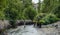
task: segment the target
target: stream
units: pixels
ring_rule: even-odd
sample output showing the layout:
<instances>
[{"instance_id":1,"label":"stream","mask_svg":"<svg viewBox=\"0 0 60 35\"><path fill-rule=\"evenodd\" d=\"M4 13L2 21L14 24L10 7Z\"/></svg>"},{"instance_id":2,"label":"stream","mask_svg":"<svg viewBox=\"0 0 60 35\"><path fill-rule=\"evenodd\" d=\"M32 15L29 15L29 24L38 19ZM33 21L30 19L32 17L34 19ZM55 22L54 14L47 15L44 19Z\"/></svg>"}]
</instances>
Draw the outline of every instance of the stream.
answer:
<instances>
[{"instance_id":1,"label":"stream","mask_svg":"<svg viewBox=\"0 0 60 35\"><path fill-rule=\"evenodd\" d=\"M16 27L18 28L12 29L7 30L7 34L10 35L60 35L60 31L59 33L57 29L53 27L45 28L37 28L32 25L26 25L24 29L24 25L20 26Z\"/></svg>"}]
</instances>

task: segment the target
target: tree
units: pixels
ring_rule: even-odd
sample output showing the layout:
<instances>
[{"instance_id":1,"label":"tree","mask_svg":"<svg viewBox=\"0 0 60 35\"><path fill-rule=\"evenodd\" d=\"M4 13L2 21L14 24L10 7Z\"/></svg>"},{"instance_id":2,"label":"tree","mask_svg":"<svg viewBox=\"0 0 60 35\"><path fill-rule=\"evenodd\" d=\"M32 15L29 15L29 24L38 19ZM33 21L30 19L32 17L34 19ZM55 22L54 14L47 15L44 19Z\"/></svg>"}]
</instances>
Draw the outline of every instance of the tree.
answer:
<instances>
[{"instance_id":1,"label":"tree","mask_svg":"<svg viewBox=\"0 0 60 35\"><path fill-rule=\"evenodd\" d=\"M42 12L41 11L41 0L39 0L38 7L38 13Z\"/></svg>"},{"instance_id":2,"label":"tree","mask_svg":"<svg viewBox=\"0 0 60 35\"><path fill-rule=\"evenodd\" d=\"M59 5L59 1L55 0L44 0L44 2L42 4L44 5L43 8L42 12L45 13L55 13L52 11L56 9L55 8Z\"/></svg>"},{"instance_id":3,"label":"tree","mask_svg":"<svg viewBox=\"0 0 60 35\"><path fill-rule=\"evenodd\" d=\"M7 5L7 0L0 0L0 17L1 21L3 19L5 19L4 9L6 8L8 4Z\"/></svg>"},{"instance_id":4,"label":"tree","mask_svg":"<svg viewBox=\"0 0 60 35\"><path fill-rule=\"evenodd\" d=\"M7 6L9 7L4 10L6 19L9 20L11 25L13 26L11 27L15 27L16 23L15 23L17 19L21 18L20 17L19 15L20 15L23 7L22 2L19 0L11 0L13 1L9 0L9 4L8 2L9 5ZM19 17L20 18L18 18L18 17Z\"/></svg>"},{"instance_id":5,"label":"tree","mask_svg":"<svg viewBox=\"0 0 60 35\"><path fill-rule=\"evenodd\" d=\"M28 19L29 19L33 20L37 13L36 12L34 8L30 6L29 7L25 9L23 13L27 20Z\"/></svg>"}]
</instances>

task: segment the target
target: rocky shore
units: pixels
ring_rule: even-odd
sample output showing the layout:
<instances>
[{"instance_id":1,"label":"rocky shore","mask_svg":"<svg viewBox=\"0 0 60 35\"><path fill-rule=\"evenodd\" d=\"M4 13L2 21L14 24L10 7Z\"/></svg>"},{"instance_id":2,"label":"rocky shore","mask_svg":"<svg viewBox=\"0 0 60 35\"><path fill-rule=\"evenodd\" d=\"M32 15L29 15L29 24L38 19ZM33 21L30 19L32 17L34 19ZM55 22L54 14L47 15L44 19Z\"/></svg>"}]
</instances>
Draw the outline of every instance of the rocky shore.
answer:
<instances>
[{"instance_id":1,"label":"rocky shore","mask_svg":"<svg viewBox=\"0 0 60 35\"><path fill-rule=\"evenodd\" d=\"M7 28L9 28L10 25L8 20L0 20L0 30Z\"/></svg>"},{"instance_id":2,"label":"rocky shore","mask_svg":"<svg viewBox=\"0 0 60 35\"><path fill-rule=\"evenodd\" d=\"M0 33L5 33L6 29L8 29L12 26L10 25L8 20L0 20ZM47 28L51 27L52 28L56 28L60 33L60 21L57 22L52 24L44 25L42 25L42 28ZM24 25L24 21L26 24L26 25L30 25L35 24L30 20L26 20L26 21L21 20L17 20L16 23L17 27L18 26Z\"/></svg>"},{"instance_id":3,"label":"rocky shore","mask_svg":"<svg viewBox=\"0 0 60 35\"><path fill-rule=\"evenodd\" d=\"M9 20L0 20L0 31L4 31L3 30L11 28L11 26L9 22ZM35 24L30 20L24 20L26 21L22 20L17 20L16 22L16 26L20 26L25 24L24 23L27 25Z\"/></svg>"}]
</instances>

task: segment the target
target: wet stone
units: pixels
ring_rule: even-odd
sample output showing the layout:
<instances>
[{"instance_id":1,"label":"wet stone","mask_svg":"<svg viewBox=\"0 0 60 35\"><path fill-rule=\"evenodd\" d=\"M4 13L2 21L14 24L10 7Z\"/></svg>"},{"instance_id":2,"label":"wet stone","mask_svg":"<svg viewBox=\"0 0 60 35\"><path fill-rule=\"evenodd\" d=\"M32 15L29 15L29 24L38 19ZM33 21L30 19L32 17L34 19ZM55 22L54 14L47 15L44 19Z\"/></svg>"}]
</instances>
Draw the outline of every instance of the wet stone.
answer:
<instances>
[{"instance_id":1,"label":"wet stone","mask_svg":"<svg viewBox=\"0 0 60 35\"><path fill-rule=\"evenodd\" d=\"M24 26L19 26L15 29L10 29L6 32L8 32L8 35L60 35L58 32L58 29L54 28L55 27L49 28L36 28L32 25L26 25L25 29Z\"/></svg>"}]
</instances>

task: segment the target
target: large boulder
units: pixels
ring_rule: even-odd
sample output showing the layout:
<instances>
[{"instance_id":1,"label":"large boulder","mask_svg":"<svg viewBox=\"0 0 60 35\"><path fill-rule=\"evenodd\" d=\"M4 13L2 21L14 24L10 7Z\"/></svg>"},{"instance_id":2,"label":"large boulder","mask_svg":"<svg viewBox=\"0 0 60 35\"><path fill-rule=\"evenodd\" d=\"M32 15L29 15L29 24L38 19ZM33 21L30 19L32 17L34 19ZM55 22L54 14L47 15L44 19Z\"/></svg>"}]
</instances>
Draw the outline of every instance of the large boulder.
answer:
<instances>
[{"instance_id":1,"label":"large boulder","mask_svg":"<svg viewBox=\"0 0 60 35\"><path fill-rule=\"evenodd\" d=\"M5 28L10 28L12 26L9 24L9 20L5 20L3 21L4 25Z\"/></svg>"},{"instance_id":2,"label":"large boulder","mask_svg":"<svg viewBox=\"0 0 60 35\"><path fill-rule=\"evenodd\" d=\"M24 25L24 22L26 26L27 25L35 24L31 21L33 20L17 20L16 23L18 25Z\"/></svg>"},{"instance_id":3,"label":"large boulder","mask_svg":"<svg viewBox=\"0 0 60 35\"><path fill-rule=\"evenodd\" d=\"M16 25L21 26L19 25L24 25L24 20L17 20L16 23Z\"/></svg>"},{"instance_id":4,"label":"large boulder","mask_svg":"<svg viewBox=\"0 0 60 35\"><path fill-rule=\"evenodd\" d=\"M7 20L0 20L0 31L4 30L2 31L6 30L5 29L10 27L9 21Z\"/></svg>"}]
</instances>

